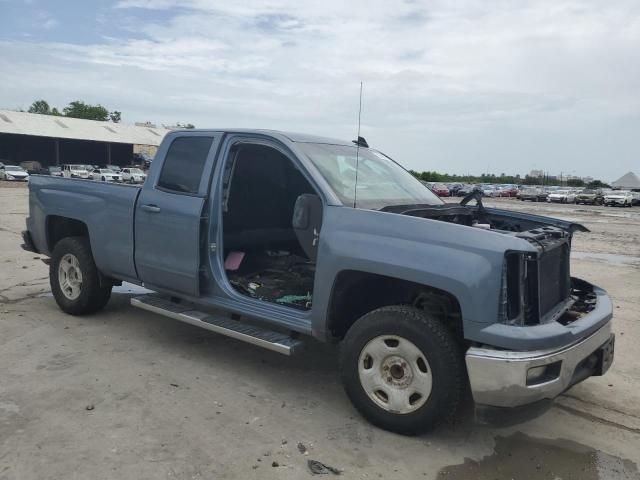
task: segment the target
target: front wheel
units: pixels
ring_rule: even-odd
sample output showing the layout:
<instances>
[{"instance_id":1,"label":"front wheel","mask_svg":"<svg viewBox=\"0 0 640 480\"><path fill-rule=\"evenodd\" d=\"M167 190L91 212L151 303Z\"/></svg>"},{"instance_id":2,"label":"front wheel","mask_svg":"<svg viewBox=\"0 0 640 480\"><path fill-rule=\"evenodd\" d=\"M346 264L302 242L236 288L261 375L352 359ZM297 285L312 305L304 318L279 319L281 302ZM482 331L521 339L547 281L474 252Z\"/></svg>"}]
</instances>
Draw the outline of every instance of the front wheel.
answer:
<instances>
[{"instance_id":1,"label":"front wheel","mask_svg":"<svg viewBox=\"0 0 640 480\"><path fill-rule=\"evenodd\" d=\"M90 245L87 237L65 237L55 245L51 258L49 275L52 293L58 305L64 312L74 315L79 315L93 313L102 309L109 300L111 292L111 286L100 286L99 273L92 256Z\"/></svg>"},{"instance_id":2,"label":"front wheel","mask_svg":"<svg viewBox=\"0 0 640 480\"><path fill-rule=\"evenodd\" d=\"M406 306L389 306L380 308L363 316L350 328L343 342L341 354L341 377L347 394L358 411L373 424L390 431L411 435L422 433L432 429L440 423L451 420L462 403L466 386L466 371L463 353L453 334L440 322L418 309Z\"/></svg>"}]
</instances>

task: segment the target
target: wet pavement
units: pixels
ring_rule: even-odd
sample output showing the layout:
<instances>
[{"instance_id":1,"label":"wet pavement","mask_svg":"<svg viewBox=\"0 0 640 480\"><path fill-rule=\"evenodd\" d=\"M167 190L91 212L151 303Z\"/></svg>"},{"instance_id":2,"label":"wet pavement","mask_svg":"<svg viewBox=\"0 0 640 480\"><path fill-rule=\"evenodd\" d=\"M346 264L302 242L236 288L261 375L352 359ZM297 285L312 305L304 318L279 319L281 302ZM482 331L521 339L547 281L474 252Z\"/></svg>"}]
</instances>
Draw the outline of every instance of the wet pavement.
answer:
<instances>
[{"instance_id":1,"label":"wet pavement","mask_svg":"<svg viewBox=\"0 0 640 480\"><path fill-rule=\"evenodd\" d=\"M590 447L568 440L549 440L533 438L522 433L517 433L510 436L496 438L494 452L478 461L467 459L461 464L445 467L438 472L437 480L609 480L640 480L640 474L635 463L594 449Z\"/></svg>"}]
</instances>

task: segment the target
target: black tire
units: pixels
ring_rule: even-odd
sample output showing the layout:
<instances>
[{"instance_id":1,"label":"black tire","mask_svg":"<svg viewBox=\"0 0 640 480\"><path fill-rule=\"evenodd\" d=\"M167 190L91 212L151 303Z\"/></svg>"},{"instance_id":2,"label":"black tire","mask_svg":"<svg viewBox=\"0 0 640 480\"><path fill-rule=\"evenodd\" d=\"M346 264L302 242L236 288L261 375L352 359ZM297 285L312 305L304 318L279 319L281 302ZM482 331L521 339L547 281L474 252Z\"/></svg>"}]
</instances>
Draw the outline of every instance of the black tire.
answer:
<instances>
[{"instance_id":1,"label":"black tire","mask_svg":"<svg viewBox=\"0 0 640 480\"><path fill-rule=\"evenodd\" d=\"M106 180L106 179L103 175L102 180L104 183Z\"/></svg>"},{"instance_id":2,"label":"black tire","mask_svg":"<svg viewBox=\"0 0 640 480\"><path fill-rule=\"evenodd\" d=\"M368 313L359 319L349 330L342 344L340 368L343 385L348 396L358 411L373 424L386 430L407 435L413 435L423 433L432 429L441 423L452 420L462 403L468 388L463 350L452 333L440 322L432 318L421 310L407 306L386 306ZM362 386L359 373L361 353L370 340L386 335L396 336L408 340L418 348L427 361L432 379L431 390L425 402L415 410L408 413L393 413L376 404Z\"/></svg>"},{"instance_id":3,"label":"black tire","mask_svg":"<svg viewBox=\"0 0 640 480\"><path fill-rule=\"evenodd\" d=\"M84 237L65 237L55 245L51 258L49 275L52 293L59 307L65 312L72 315L80 315L93 313L102 309L107 303L111 294L111 286L101 286L99 280L99 272L95 264L88 239ZM70 254L78 260L79 268L82 277L79 295L75 298L71 299L64 293L59 280L60 263L66 254Z\"/></svg>"}]
</instances>

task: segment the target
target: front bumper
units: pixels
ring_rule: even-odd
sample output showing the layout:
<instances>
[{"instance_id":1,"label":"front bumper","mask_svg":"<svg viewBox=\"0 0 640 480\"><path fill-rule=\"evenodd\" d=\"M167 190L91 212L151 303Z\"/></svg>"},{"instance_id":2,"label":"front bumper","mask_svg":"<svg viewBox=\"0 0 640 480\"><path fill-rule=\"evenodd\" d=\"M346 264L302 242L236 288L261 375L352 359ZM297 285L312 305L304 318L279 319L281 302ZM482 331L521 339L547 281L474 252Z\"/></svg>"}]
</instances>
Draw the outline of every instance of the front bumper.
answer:
<instances>
[{"instance_id":1,"label":"front bumper","mask_svg":"<svg viewBox=\"0 0 640 480\"><path fill-rule=\"evenodd\" d=\"M594 332L576 342L563 347L532 351L514 351L472 347L466 352L466 362L472 394L476 404L495 407L520 407L555 398L572 386L591 376L603 375L612 363L614 351L614 336L611 331L610 312L607 321ZM597 322L602 319L585 317L602 315L602 309L595 309L580 320Z\"/></svg>"}]
</instances>

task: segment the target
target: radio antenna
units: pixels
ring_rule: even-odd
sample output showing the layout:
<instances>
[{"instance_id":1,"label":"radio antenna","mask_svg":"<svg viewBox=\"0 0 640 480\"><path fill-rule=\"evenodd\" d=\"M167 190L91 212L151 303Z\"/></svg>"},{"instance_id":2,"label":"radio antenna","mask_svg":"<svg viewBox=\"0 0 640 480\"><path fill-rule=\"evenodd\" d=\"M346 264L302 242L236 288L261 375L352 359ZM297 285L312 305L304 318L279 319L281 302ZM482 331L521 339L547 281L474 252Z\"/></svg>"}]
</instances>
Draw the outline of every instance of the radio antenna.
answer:
<instances>
[{"instance_id":1,"label":"radio antenna","mask_svg":"<svg viewBox=\"0 0 640 480\"><path fill-rule=\"evenodd\" d=\"M358 180L359 158L359 150L361 142L360 130L361 126L362 99L363 83L361 80L360 85L359 100L358 123L357 127L356 156L356 168L355 175L354 192L354 196L353 207L356 208L357 200L357 186Z\"/></svg>"}]
</instances>

